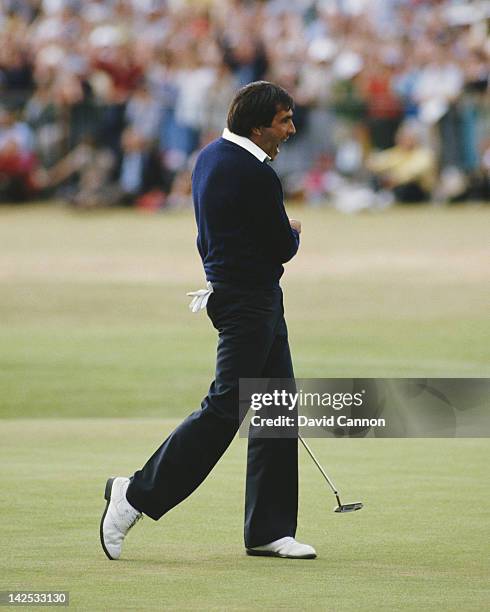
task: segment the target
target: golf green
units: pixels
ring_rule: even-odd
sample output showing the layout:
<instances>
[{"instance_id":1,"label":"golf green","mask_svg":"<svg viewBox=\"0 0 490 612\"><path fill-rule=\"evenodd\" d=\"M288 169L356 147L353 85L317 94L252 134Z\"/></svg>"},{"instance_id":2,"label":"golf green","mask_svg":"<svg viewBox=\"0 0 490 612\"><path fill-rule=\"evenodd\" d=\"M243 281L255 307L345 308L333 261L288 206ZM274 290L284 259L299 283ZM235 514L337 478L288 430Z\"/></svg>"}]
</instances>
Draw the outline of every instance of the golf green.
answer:
<instances>
[{"instance_id":1,"label":"golf green","mask_svg":"<svg viewBox=\"0 0 490 612\"><path fill-rule=\"evenodd\" d=\"M490 600L487 536L490 525L488 486L488 440L310 440L311 446L342 488L344 501L363 501L366 507L358 513L340 515L332 512L336 501L307 455L301 451L301 481L299 538L316 545L319 557L313 561L247 557L243 550L242 531L245 440L236 441L197 493L156 523L147 517L128 534L122 560L109 562L99 546L98 523L104 507L103 490L107 476L131 473L178 421L146 419L62 419L28 420L3 420L0 438L3 536L0 545L1 589L69 590L71 608L83 610L212 610L455 610L485 610Z\"/></svg>"}]
</instances>

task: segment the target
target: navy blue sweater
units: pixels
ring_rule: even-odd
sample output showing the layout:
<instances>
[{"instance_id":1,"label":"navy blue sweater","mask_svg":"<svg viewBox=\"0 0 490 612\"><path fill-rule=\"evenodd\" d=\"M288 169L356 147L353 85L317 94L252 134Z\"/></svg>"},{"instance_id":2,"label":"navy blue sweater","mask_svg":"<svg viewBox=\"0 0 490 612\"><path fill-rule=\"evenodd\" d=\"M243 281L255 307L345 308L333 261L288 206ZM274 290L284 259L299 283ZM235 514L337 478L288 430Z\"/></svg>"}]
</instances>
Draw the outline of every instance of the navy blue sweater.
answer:
<instances>
[{"instance_id":1,"label":"navy blue sweater","mask_svg":"<svg viewBox=\"0 0 490 612\"><path fill-rule=\"evenodd\" d=\"M291 228L284 207L281 183L273 169L265 162L261 162L253 155L235 143L219 138L205 147L198 156L193 173L192 184L195 213L198 229L197 246L203 262L207 280L252 287L277 285L284 270L282 264L288 261L296 254L299 244L299 233Z\"/></svg>"}]
</instances>

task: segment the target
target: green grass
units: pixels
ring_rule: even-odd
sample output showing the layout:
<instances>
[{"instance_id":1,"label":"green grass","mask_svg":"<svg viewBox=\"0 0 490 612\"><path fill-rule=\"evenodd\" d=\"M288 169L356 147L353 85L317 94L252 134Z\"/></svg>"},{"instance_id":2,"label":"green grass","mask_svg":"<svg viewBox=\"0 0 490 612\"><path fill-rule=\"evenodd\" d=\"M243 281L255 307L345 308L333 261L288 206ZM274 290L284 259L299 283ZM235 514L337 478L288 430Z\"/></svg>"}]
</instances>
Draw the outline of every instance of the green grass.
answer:
<instances>
[{"instance_id":1,"label":"green grass","mask_svg":"<svg viewBox=\"0 0 490 612\"><path fill-rule=\"evenodd\" d=\"M335 501L309 460L302 455L299 537L317 546L319 558L312 562L247 558L241 550L245 443L237 440L198 492L158 523L146 519L130 534L122 561L109 564L98 547L98 520L103 507L103 486L107 475L130 473L141 465L181 417L198 407L214 371L215 334L205 316L188 313L186 291L202 286L202 274L195 247L194 221L189 213L149 216L131 212L75 214L58 207L0 207L0 514L4 531L0 541L0 589L70 589L72 608L83 610L234 610L484 610L490 606L487 535L489 531L488 440L312 440L312 445L344 492L345 501L365 501L365 511L338 517L330 511ZM296 373L299 377L487 376L489 363L488 302L488 208L475 206L450 209L399 209L379 214L344 216L326 210L294 210L304 225L301 251L284 276L287 315Z\"/></svg>"},{"instance_id":2,"label":"green grass","mask_svg":"<svg viewBox=\"0 0 490 612\"><path fill-rule=\"evenodd\" d=\"M181 416L198 404L214 372L215 334L204 314L191 316L187 308L186 291L202 286L202 271L196 254L194 221L190 214L148 216L129 213L71 214L59 208L0 209L0 417ZM304 219L303 243L298 257L288 265L284 280L287 315L297 376L485 376L488 372L489 354L488 321L487 209L476 207L463 209L396 210L377 215L343 216L327 211L297 210L294 214Z\"/></svg>"},{"instance_id":3,"label":"green grass","mask_svg":"<svg viewBox=\"0 0 490 612\"><path fill-rule=\"evenodd\" d=\"M488 550L489 509L488 500L488 444L486 440L312 440L312 446L343 487L345 501L364 501L365 509L353 515L333 514L334 499L316 470L302 452L299 536L316 545L320 558L310 562L246 557L242 545L243 479L245 455L244 440L236 441L197 493L156 523L147 518L136 526L126 541L123 560L110 563L104 556L98 542L98 520L104 506L103 487L107 474L128 473L140 464L177 421L108 419L15 420L3 422L0 437L0 464L3 535L0 542L0 589L69 589L73 608L83 610L185 610L281 610L485 610L490 602Z\"/></svg>"}]
</instances>

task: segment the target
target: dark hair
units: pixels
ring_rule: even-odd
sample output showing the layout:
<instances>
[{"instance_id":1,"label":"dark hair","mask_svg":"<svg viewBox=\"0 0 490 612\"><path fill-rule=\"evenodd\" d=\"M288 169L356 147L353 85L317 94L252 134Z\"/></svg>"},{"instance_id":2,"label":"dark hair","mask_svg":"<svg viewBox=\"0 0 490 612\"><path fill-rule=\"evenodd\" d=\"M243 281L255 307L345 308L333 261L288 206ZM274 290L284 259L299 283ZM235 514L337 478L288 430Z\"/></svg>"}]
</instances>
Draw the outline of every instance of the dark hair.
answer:
<instances>
[{"instance_id":1,"label":"dark hair","mask_svg":"<svg viewBox=\"0 0 490 612\"><path fill-rule=\"evenodd\" d=\"M291 96L282 87L266 81L257 81L249 84L239 90L235 96L230 106L227 119L228 130L238 135L249 137L254 127L269 127L276 113L281 109L285 110L294 109L294 102Z\"/></svg>"}]
</instances>

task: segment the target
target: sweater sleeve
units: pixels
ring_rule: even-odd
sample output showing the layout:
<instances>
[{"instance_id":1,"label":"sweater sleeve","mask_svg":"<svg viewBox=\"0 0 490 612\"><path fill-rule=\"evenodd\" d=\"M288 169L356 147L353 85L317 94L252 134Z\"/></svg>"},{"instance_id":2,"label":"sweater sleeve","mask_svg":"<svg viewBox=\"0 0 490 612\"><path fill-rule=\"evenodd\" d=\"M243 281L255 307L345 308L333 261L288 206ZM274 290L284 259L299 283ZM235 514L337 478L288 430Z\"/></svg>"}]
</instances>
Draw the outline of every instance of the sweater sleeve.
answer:
<instances>
[{"instance_id":1,"label":"sweater sleeve","mask_svg":"<svg viewBox=\"0 0 490 612\"><path fill-rule=\"evenodd\" d=\"M271 167L265 166L255 184L254 195L249 204L249 211L252 224L252 230L260 248L273 261L279 263L285 263L294 257L299 247L299 233L291 228L284 206L281 182Z\"/></svg>"}]
</instances>

